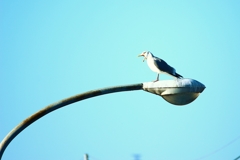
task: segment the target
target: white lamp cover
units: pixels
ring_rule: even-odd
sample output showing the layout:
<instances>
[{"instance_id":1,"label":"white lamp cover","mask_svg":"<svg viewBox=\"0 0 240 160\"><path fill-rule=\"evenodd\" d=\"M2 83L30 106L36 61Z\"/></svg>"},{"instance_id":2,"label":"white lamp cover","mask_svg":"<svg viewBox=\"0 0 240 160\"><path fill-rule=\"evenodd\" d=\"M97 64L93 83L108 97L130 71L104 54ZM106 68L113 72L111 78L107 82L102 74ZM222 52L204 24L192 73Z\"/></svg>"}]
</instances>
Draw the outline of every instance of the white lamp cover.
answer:
<instances>
[{"instance_id":1,"label":"white lamp cover","mask_svg":"<svg viewBox=\"0 0 240 160\"><path fill-rule=\"evenodd\" d=\"M165 100L172 104L177 105L185 105L190 103L196 99L199 95L206 87L201 83L195 80L191 79L178 79L174 80L162 80L155 82L147 82L143 83L143 90L162 96Z\"/></svg>"}]
</instances>

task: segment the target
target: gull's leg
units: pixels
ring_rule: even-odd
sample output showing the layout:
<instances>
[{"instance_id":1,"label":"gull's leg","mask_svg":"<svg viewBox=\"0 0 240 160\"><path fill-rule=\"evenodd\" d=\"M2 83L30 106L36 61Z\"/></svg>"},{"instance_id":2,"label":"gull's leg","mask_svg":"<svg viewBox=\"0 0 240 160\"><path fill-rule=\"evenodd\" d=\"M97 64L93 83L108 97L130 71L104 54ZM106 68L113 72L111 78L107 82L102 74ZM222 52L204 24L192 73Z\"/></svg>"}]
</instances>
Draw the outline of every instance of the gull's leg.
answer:
<instances>
[{"instance_id":1,"label":"gull's leg","mask_svg":"<svg viewBox=\"0 0 240 160\"><path fill-rule=\"evenodd\" d=\"M160 81L159 80L159 75L158 73L157 78L154 82Z\"/></svg>"}]
</instances>

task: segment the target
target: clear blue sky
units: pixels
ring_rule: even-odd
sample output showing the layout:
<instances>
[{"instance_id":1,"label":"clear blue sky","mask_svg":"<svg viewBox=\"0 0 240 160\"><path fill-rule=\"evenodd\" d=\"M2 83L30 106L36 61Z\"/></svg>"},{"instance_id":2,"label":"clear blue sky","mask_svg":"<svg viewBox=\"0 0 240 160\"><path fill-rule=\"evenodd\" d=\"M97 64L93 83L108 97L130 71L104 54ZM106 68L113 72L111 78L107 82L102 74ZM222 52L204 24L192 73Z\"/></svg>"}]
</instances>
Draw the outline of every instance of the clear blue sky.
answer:
<instances>
[{"instance_id":1,"label":"clear blue sky","mask_svg":"<svg viewBox=\"0 0 240 160\"><path fill-rule=\"evenodd\" d=\"M90 90L112 86L154 81L157 75L148 68L147 64L142 62L142 58L136 56L146 49L166 61L185 77L195 79L206 85L206 89L197 100L188 105L180 107L169 104L160 97L141 91L126 92L102 96L76 103L51 113L34 123L21 133L10 143L3 156L3 160L12 160L16 159L25 160L83 160L83 153L88 153L91 160L134 160L133 154L140 154L140 160L219 160L234 159L240 155L240 130L239 126L240 118L239 92L240 44L240 0L226 0L172 1L154 0L140 1L136 0L100 1L89 1L73 0L63 1L55 0L29 1L6 0L0 2L0 72L1 76L0 91L0 140L4 138L8 132L26 118L46 106L62 99ZM160 79L173 79L168 76L161 76Z\"/></svg>"}]
</instances>

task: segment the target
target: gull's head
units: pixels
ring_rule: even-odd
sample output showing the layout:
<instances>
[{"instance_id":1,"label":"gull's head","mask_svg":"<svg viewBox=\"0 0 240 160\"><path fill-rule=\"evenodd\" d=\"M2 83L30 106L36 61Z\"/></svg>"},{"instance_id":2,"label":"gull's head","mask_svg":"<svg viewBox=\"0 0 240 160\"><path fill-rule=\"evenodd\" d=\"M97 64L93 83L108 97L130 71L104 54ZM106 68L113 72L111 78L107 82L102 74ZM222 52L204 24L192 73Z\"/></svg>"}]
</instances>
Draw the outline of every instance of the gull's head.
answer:
<instances>
[{"instance_id":1,"label":"gull's head","mask_svg":"<svg viewBox=\"0 0 240 160\"><path fill-rule=\"evenodd\" d=\"M138 56L138 57L143 56L144 57L143 61L144 63L145 59L147 59L149 54L151 54L151 52L149 51L145 51L143 52L139 55Z\"/></svg>"}]
</instances>

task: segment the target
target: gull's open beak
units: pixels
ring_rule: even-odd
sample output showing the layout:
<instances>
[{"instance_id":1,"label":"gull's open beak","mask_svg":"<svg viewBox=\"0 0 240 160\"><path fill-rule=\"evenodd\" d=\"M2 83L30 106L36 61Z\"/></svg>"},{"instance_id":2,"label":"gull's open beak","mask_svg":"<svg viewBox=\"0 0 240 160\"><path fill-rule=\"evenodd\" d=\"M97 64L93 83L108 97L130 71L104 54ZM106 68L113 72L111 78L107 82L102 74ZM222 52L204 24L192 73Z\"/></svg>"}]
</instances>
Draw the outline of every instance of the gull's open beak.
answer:
<instances>
[{"instance_id":1,"label":"gull's open beak","mask_svg":"<svg viewBox=\"0 0 240 160\"><path fill-rule=\"evenodd\" d=\"M138 57L144 56L142 57L144 57L143 62L144 62L146 58L143 54L139 54Z\"/></svg>"}]
</instances>

